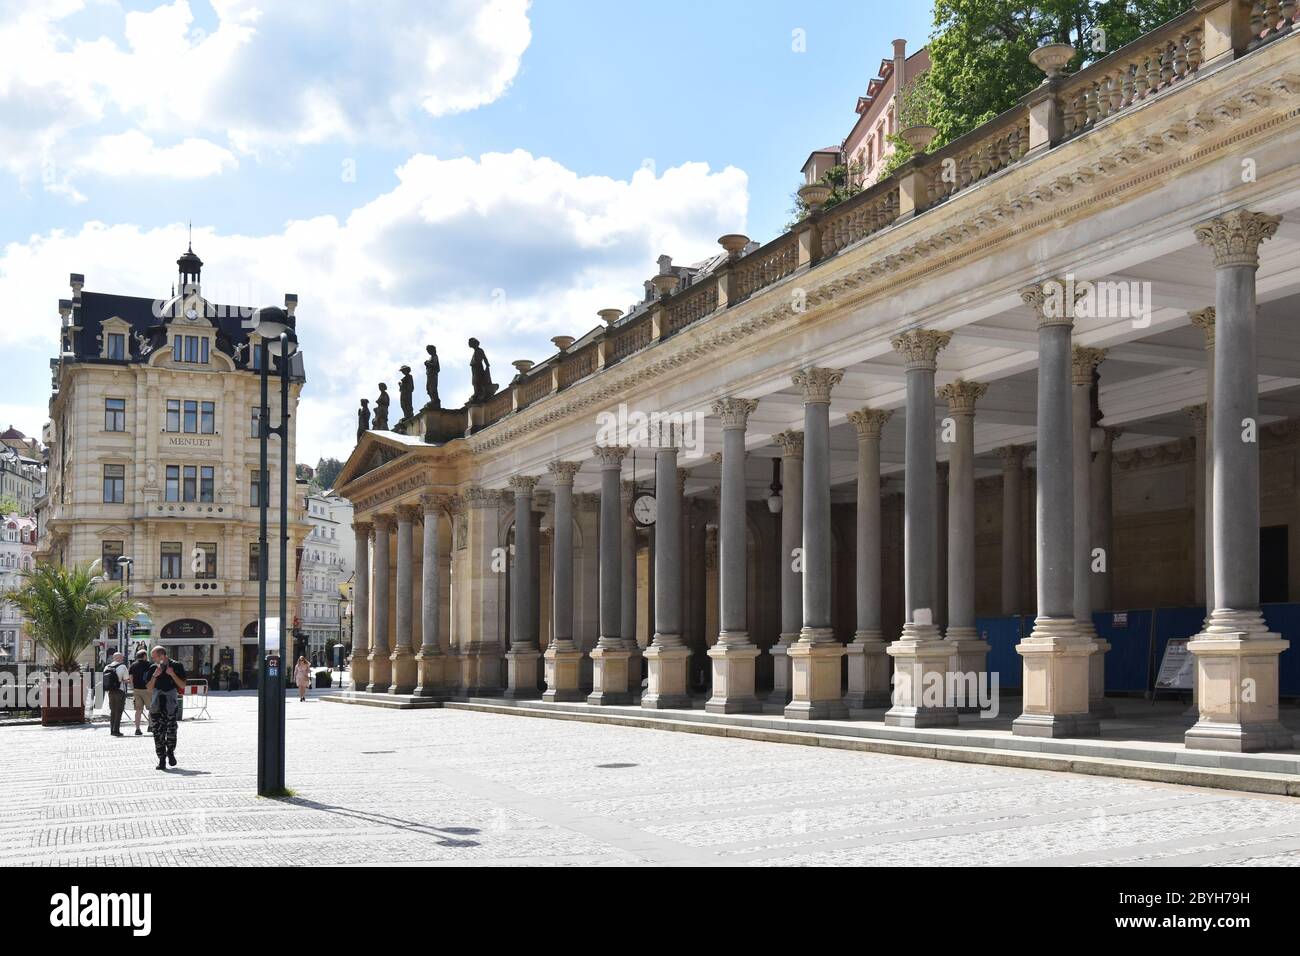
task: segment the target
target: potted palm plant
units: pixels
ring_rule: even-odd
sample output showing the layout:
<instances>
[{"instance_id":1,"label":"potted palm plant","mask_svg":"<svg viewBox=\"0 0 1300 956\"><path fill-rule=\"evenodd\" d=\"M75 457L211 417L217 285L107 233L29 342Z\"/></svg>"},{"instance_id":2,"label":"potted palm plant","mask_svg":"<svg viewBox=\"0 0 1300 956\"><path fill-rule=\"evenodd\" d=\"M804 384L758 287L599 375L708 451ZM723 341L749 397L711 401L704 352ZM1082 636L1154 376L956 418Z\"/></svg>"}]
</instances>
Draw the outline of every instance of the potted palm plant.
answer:
<instances>
[{"instance_id":1,"label":"potted palm plant","mask_svg":"<svg viewBox=\"0 0 1300 956\"><path fill-rule=\"evenodd\" d=\"M33 571L22 573L20 586L3 595L6 600L15 605L27 621L34 640L47 652L51 669L41 686L42 724L82 723L85 719L84 677L78 659L104 631L113 629L119 622L130 622L146 608L127 596L124 588L99 573L100 561L88 565L68 568L49 564L38 564Z\"/></svg>"}]
</instances>

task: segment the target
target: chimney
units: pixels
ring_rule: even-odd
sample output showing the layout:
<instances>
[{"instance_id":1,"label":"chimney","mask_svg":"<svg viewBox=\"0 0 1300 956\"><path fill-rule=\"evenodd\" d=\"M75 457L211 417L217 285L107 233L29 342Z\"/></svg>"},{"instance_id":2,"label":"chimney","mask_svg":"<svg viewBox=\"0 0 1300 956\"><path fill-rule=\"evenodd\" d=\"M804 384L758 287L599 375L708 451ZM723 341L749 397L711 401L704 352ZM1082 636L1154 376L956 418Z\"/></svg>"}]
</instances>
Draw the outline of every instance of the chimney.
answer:
<instances>
[{"instance_id":1,"label":"chimney","mask_svg":"<svg viewBox=\"0 0 1300 956\"><path fill-rule=\"evenodd\" d=\"M893 87L894 133L902 129L899 96L905 80L906 39L894 39L893 44Z\"/></svg>"}]
</instances>

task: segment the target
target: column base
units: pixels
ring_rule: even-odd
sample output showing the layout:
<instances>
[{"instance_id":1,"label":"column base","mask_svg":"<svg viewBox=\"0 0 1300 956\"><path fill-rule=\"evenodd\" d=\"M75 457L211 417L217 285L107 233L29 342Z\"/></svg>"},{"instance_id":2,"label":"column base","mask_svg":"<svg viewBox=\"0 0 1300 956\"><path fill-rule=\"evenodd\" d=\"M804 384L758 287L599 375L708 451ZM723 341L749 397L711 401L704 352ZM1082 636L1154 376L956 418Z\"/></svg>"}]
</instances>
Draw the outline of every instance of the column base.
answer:
<instances>
[{"instance_id":1,"label":"column base","mask_svg":"<svg viewBox=\"0 0 1300 956\"><path fill-rule=\"evenodd\" d=\"M500 694L502 689L502 680L501 669L502 659L500 645L496 642L470 643L466 648L464 664L462 669L464 690L467 696L495 696Z\"/></svg>"},{"instance_id":2,"label":"column base","mask_svg":"<svg viewBox=\"0 0 1300 956\"><path fill-rule=\"evenodd\" d=\"M879 631L857 631L852 642L845 647L847 663L848 689L843 701L849 709L870 709L890 706L890 682L891 670L886 643Z\"/></svg>"},{"instance_id":3,"label":"column base","mask_svg":"<svg viewBox=\"0 0 1300 956\"><path fill-rule=\"evenodd\" d=\"M1276 633L1268 632L1259 611L1214 610L1209 630L1197 635L1187 646L1195 657L1195 683L1199 713L1197 722L1184 737L1186 747L1241 753L1294 748L1295 736L1278 720L1279 656L1290 644Z\"/></svg>"},{"instance_id":4,"label":"column base","mask_svg":"<svg viewBox=\"0 0 1300 956\"><path fill-rule=\"evenodd\" d=\"M546 690L542 695L543 700L549 702L577 702L583 700L585 695L581 689L581 664L584 654L576 648L572 640L552 641L543 655Z\"/></svg>"},{"instance_id":5,"label":"column base","mask_svg":"<svg viewBox=\"0 0 1300 956\"><path fill-rule=\"evenodd\" d=\"M679 635L656 635L653 642L643 653L648 667L648 678L646 691L641 697L640 706L649 709L688 709L692 706L688 690L688 675L691 652L689 648L681 644Z\"/></svg>"},{"instance_id":6,"label":"column base","mask_svg":"<svg viewBox=\"0 0 1300 956\"><path fill-rule=\"evenodd\" d=\"M369 682L365 688L368 693L384 693L388 691L391 681L391 659L387 653L381 653L377 654L372 651L368 657Z\"/></svg>"},{"instance_id":7,"label":"column base","mask_svg":"<svg viewBox=\"0 0 1300 956\"><path fill-rule=\"evenodd\" d=\"M541 653L535 645L513 646L504 656L506 664L506 686L502 696L511 699L533 699L539 697L541 693L538 687Z\"/></svg>"},{"instance_id":8,"label":"column base","mask_svg":"<svg viewBox=\"0 0 1300 956\"><path fill-rule=\"evenodd\" d=\"M948 627L944 640L951 648L948 679L950 688L954 693L953 705L963 714L979 713L982 709L979 693L981 682L987 680L987 657L990 646L980 638L979 633L974 627Z\"/></svg>"},{"instance_id":9,"label":"column base","mask_svg":"<svg viewBox=\"0 0 1300 956\"><path fill-rule=\"evenodd\" d=\"M789 647L799 639L799 633L793 633L781 633L778 642L770 648L769 652L773 662L773 687L768 700L784 705L791 700L791 664L788 654Z\"/></svg>"},{"instance_id":10,"label":"column base","mask_svg":"<svg viewBox=\"0 0 1300 956\"><path fill-rule=\"evenodd\" d=\"M412 693L416 696L434 696L445 692L445 680L446 658L439 649L435 648L426 653L423 649L416 656L418 682Z\"/></svg>"},{"instance_id":11,"label":"column base","mask_svg":"<svg viewBox=\"0 0 1300 956\"><path fill-rule=\"evenodd\" d=\"M350 676L354 690L362 690L368 685L370 677L369 661L365 655L354 654L350 663Z\"/></svg>"},{"instance_id":12,"label":"column base","mask_svg":"<svg viewBox=\"0 0 1300 956\"><path fill-rule=\"evenodd\" d=\"M635 699L641 695L643 688L644 673L643 658L643 652L636 640L625 640L626 645L629 655L627 669L627 685L629 694Z\"/></svg>"},{"instance_id":13,"label":"column base","mask_svg":"<svg viewBox=\"0 0 1300 956\"><path fill-rule=\"evenodd\" d=\"M627 667L630 653L621 645L611 648L598 646L592 650L590 656L593 663L593 691L587 698L587 703L595 705L626 705L631 703L631 695L628 690L628 674Z\"/></svg>"},{"instance_id":14,"label":"column base","mask_svg":"<svg viewBox=\"0 0 1300 956\"><path fill-rule=\"evenodd\" d=\"M1111 648L1111 644L1095 634L1095 628L1089 627L1088 637L1096 644L1097 650L1089 657L1089 712L1095 717L1109 719L1115 716L1114 706L1105 699L1105 655Z\"/></svg>"},{"instance_id":15,"label":"column base","mask_svg":"<svg viewBox=\"0 0 1300 956\"><path fill-rule=\"evenodd\" d=\"M894 659L894 684L891 709L885 713L884 723L888 726L919 728L953 726L958 724L957 709L949 703L946 685L946 675L952 652L951 646L943 640L937 627L932 624L920 625L910 622L904 625L901 639L888 645L886 653Z\"/></svg>"},{"instance_id":16,"label":"column base","mask_svg":"<svg viewBox=\"0 0 1300 956\"><path fill-rule=\"evenodd\" d=\"M391 666L391 675L388 693L394 695L410 695L418 682L417 667L417 662L408 647L393 653L390 658Z\"/></svg>"},{"instance_id":17,"label":"column base","mask_svg":"<svg viewBox=\"0 0 1300 956\"><path fill-rule=\"evenodd\" d=\"M1039 616L1032 631L1015 649L1022 656L1023 678L1023 713L1013 721L1012 730L1016 736L1050 737L1098 736L1100 732L1098 719L1089 713L1089 658L1096 649L1096 644L1086 637L1073 618L1050 618Z\"/></svg>"},{"instance_id":18,"label":"column base","mask_svg":"<svg viewBox=\"0 0 1300 956\"><path fill-rule=\"evenodd\" d=\"M846 652L844 646L835 640L833 628L803 628L799 641L791 645L788 651L792 674L792 701L784 708L784 717L792 719L848 719L848 709L844 701L841 680L841 660Z\"/></svg>"},{"instance_id":19,"label":"column base","mask_svg":"<svg viewBox=\"0 0 1300 956\"><path fill-rule=\"evenodd\" d=\"M722 714L761 712L762 706L755 693L756 659L761 651L749 641L745 632L724 632L707 653L712 662L712 694L705 707L706 712Z\"/></svg>"}]
</instances>

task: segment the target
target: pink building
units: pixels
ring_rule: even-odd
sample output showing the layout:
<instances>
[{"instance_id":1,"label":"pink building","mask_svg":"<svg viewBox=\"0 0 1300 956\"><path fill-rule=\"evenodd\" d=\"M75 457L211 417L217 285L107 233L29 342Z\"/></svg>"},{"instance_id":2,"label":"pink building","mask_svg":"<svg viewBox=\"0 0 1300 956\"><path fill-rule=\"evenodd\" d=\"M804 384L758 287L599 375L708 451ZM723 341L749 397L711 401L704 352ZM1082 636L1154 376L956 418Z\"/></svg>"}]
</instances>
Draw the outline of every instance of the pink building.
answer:
<instances>
[{"instance_id":1,"label":"pink building","mask_svg":"<svg viewBox=\"0 0 1300 956\"><path fill-rule=\"evenodd\" d=\"M871 185L879 178L881 166L894 148L886 138L897 130L897 112L895 106L896 78L901 75L905 85L930 68L928 48L922 48L910 56L906 55L906 40L898 39L893 42L894 58L882 60L878 76L869 81L866 93L858 98L855 110L859 117L840 145L817 150L810 154L803 168L806 183L816 182L830 168L840 162L850 166L861 165L859 180L863 185Z\"/></svg>"}]
</instances>

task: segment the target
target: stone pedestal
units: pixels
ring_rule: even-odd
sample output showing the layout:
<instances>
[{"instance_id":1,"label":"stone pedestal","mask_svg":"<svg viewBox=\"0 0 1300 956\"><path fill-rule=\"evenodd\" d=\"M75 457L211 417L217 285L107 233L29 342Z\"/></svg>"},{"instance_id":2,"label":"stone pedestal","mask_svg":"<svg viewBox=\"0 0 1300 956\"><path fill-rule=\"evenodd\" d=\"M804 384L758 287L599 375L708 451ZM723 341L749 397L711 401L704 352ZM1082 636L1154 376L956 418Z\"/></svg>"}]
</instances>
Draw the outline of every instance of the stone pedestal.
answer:
<instances>
[{"instance_id":1,"label":"stone pedestal","mask_svg":"<svg viewBox=\"0 0 1300 956\"><path fill-rule=\"evenodd\" d=\"M1244 753L1293 748L1295 737L1278 719L1279 666L1278 655L1290 645L1279 634L1268 632L1258 614L1216 610L1210 630L1197 635L1187 646L1196 658L1196 674L1199 720L1185 735L1185 746L1193 748ZM1242 630L1232 630L1234 623L1242 625Z\"/></svg>"},{"instance_id":2,"label":"stone pedestal","mask_svg":"<svg viewBox=\"0 0 1300 956\"><path fill-rule=\"evenodd\" d=\"M587 703L597 705L626 705L632 703L632 696L628 689L628 662L630 655L626 648L620 647L608 648L597 646L590 654L593 665L593 691L587 698Z\"/></svg>"},{"instance_id":3,"label":"stone pedestal","mask_svg":"<svg viewBox=\"0 0 1300 956\"><path fill-rule=\"evenodd\" d=\"M494 642L473 642L466 647L465 674L465 691L468 696L499 696L503 687L501 674L502 656L500 643Z\"/></svg>"},{"instance_id":4,"label":"stone pedestal","mask_svg":"<svg viewBox=\"0 0 1300 956\"><path fill-rule=\"evenodd\" d=\"M911 622L904 625L902 638L888 645L887 652L894 661L894 684L891 709L885 715L885 725L914 728L954 726L958 723L958 711L949 702L947 687L947 673L952 657L952 645L943 639L937 627L932 624L919 624Z\"/></svg>"},{"instance_id":5,"label":"stone pedestal","mask_svg":"<svg viewBox=\"0 0 1300 956\"><path fill-rule=\"evenodd\" d=\"M980 638L977 629L973 628L949 628L945 640L951 647L950 671L954 676L953 686L965 689L958 693L954 703L960 713L975 713L980 710L977 692L981 682L987 679L987 658L990 645Z\"/></svg>"},{"instance_id":6,"label":"stone pedestal","mask_svg":"<svg viewBox=\"0 0 1300 956\"><path fill-rule=\"evenodd\" d=\"M567 646L561 647L559 642L552 641L543 655L546 689L541 698L549 702L573 702L583 700L585 695L581 689L581 666L584 655L571 641L565 642Z\"/></svg>"},{"instance_id":7,"label":"stone pedestal","mask_svg":"<svg viewBox=\"0 0 1300 956\"><path fill-rule=\"evenodd\" d=\"M848 690L844 700L847 707L853 709L869 709L890 706L890 684L891 670L886 643L879 632L860 632L856 633L854 639L845 649L847 662Z\"/></svg>"},{"instance_id":8,"label":"stone pedestal","mask_svg":"<svg viewBox=\"0 0 1300 956\"><path fill-rule=\"evenodd\" d=\"M772 646L769 651L773 665L773 686L769 700L783 704L788 703L791 697L791 662L788 654L789 648L798 638L798 632L794 633L783 633L779 635L778 643Z\"/></svg>"},{"instance_id":9,"label":"stone pedestal","mask_svg":"<svg viewBox=\"0 0 1300 956\"><path fill-rule=\"evenodd\" d=\"M1105 655L1111 648L1111 644L1095 634L1095 630L1089 636L1098 649L1089 657L1089 713L1098 718L1112 718L1115 714L1115 707L1105 699Z\"/></svg>"},{"instance_id":10,"label":"stone pedestal","mask_svg":"<svg viewBox=\"0 0 1300 956\"><path fill-rule=\"evenodd\" d=\"M531 646L517 649L513 648L505 654L507 680L504 696L511 699L531 699L540 696L538 684L541 653Z\"/></svg>"},{"instance_id":11,"label":"stone pedestal","mask_svg":"<svg viewBox=\"0 0 1300 956\"><path fill-rule=\"evenodd\" d=\"M1089 713L1089 660L1096 650L1096 644L1084 636L1072 618L1040 618L1035 621L1034 631L1015 648L1023 660L1023 712L1013 723L1013 733L1022 736L1049 737L1097 736L1100 731L1097 717Z\"/></svg>"},{"instance_id":12,"label":"stone pedestal","mask_svg":"<svg viewBox=\"0 0 1300 956\"><path fill-rule=\"evenodd\" d=\"M416 658L409 648L399 646L390 657L390 686L387 693L397 695L408 695L413 692L418 682L418 670Z\"/></svg>"},{"instance_id":13,"label":"stone pedestal","mask_svg":"<svg viewBox=\"0 0 1300 956\"><path fill-rule=\"evenodd\" d=\"M388 691L391 683L392 662L386 651L372 652L368 657L368 666L369 682L365 689L370 693L384 693Z\"/></svg>"},{"instance_id":14,"label":"stone pedestal","mask_svg":"<svg viewBox=\"0 0 1300 956\"><path fill-rule=\"evenodd\" d=\"M413 692L416 696L434 696L445 691L447 657L436 649L422 649L416 656L418 682Z\"/></svg>"},{"instance_id":15,"label":"stone pedestal","mask_svg":"<svg viewBox=\"0 0 1300 956\"><path fill-rule=\"evenodd\" d=\"M678 643L665 643L663 635L656 635L655 642L645 650L644 656L648 666L648 679L646 691L641 698L641 706L650 709L689 709L692 704L688 690L689 668L691 653L689 648Z\"/></svg>"},{"instance_id":16,"label":"stone pedestal","mask_svg":"<svg viewBox=\"0 0 1300 956\"><path fill-rule=\"evenodd\" d=\"M710 713L740 713L761 711L761 704L755 694L755 663L760 651L752 644L732 639L729 643L721 640L708 650L707 655L711 659L712 681L712 695L706 704L706 711Z\"/></svg>"},{"instance_id":17,"label":"stone pedestal","mask_svg":"<svg viewBox=\"0 0 1300 956\"><path fill-rule=\"evenodd\" d=\"M792 701L785 707L784 717L794 719L846 719L849 713L843 697L841 678L841 660L846 652L844 646L835 640L833 628L806 629L798 642L790 646L789 655L792 671Z\"/></svg>"}]
</instances>

